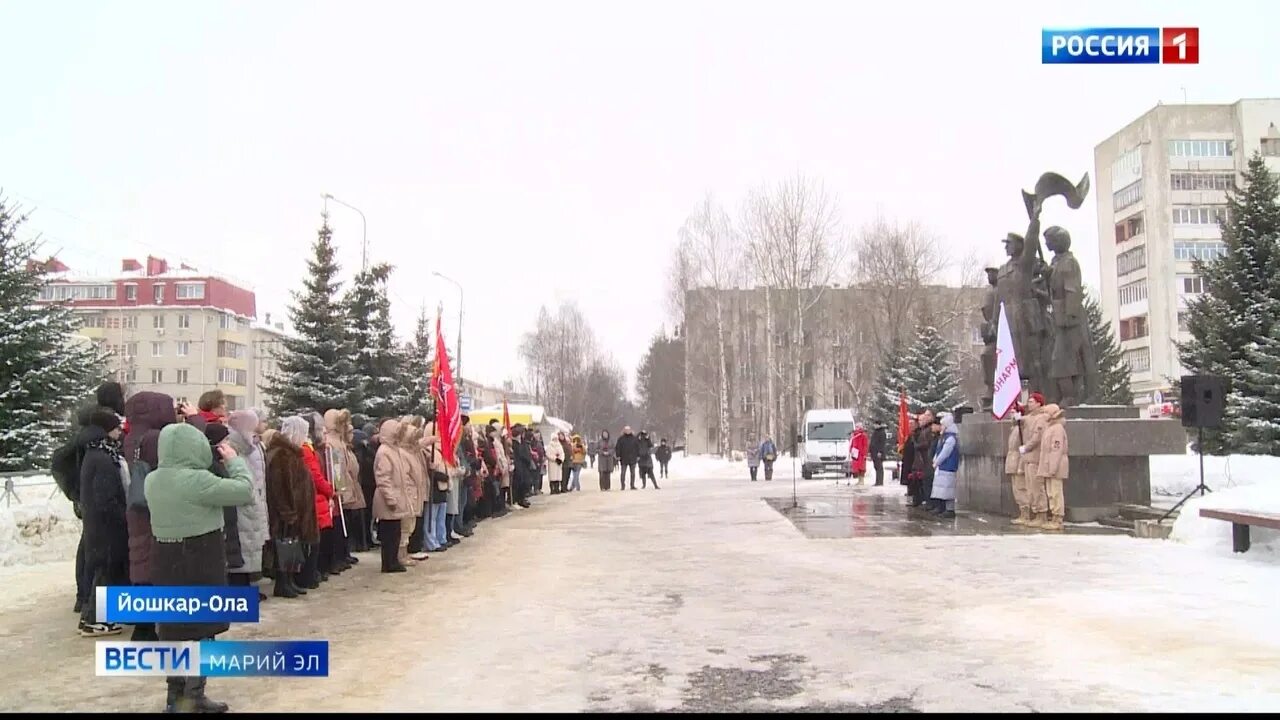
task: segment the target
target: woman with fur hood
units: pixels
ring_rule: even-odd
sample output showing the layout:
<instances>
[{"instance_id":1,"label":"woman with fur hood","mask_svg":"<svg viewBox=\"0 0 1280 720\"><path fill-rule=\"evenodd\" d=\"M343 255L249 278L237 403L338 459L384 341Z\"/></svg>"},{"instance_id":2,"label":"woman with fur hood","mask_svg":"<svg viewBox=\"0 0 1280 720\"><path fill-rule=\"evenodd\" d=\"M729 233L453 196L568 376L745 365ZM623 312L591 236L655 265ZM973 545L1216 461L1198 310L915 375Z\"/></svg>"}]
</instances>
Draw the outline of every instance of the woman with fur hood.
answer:
<instances>
[{"instance_id":1,"label":"woman with fur hood","mask_svg":"<svg viewBox=\"0 0 1280 720\"><path fill-rule=\"evenodd\" d=\"M351 553L352 546L360 541L356 531L363 521L361 511L365 505L363 494L359 486L358 465L351 447L353 432L350 411L343 409L330 409L323 415L324 431L323 435L325 467L333 484L341 516L335 524L334 562L349 566L359 562Z\"/></svg>"},{"instance_id":2,"label":"woman with fur hood","mask_svg":"<svg viewBox=\"0 0 1280 720\"><path fill-rule=\"evenodd\" d=\"M268 522L270 538L277 547L283 544L297 544L304 548L318 543L319 537L315 514L315 492L311 474L305 463L302 449L307 440L308 430L306 421L302 417L294 416L284 419L278 432L267 431L265 458ZM306 593L309 578L303 575L303 565L284 565L277 551L273 594L278 597L293 598Z\"/></svg>"},{"instance_id":3,"label":"woman with fur hood","mask_svg":"<svg viewBox=\"0 0 1280 720\"><path fill-rule=\"evenodd\" d=\"M401 455L407 473L405 492L414 511L412 537L402 534L400 558L400 563L410 568L428 557L425 550L431 548L426 536L424 499L427 485L427 473L420 446L422 434L422 419L415 416L406 416L401 419L401 433L397 448ZM413 551L408 547L413 542ZM407 517L405 523L410 521Z\"/></svg>"},{"instance_id":4,"label":"woman with fur hood","mask_svg":"<svg viewBox=\"0 0 1280 720\"><path fill-rule=\"evenodd\" d=\"M264 425L260 416L254 409L233 411L226 422L229 428L228 441L237 454L244 459L251 473L253 490L253 500L236 508L236 529L238 533L242 566L228 568L230 584L243 586L256 583L262 576L263 548L269 537L269 525L266 490L266 464L264 450L260 442L259 431Z\"/></svg>"},{"instance_id":5,"label":"woman with fur hood","mask_svg":"<svg viewBox=\"0 0 1280 720\"><path fill-rule=\"evenodd\" d=\"M380 443L375 456L374 470L375 476L375 490L372 506L373 515L378 524L377 531L381 552L381 572L386 573L406 572L406 567L397 559L401 545L402 523L406 517L413 518L414 507L405 491L409 480L404 456L397 447L403 432L400 421L391 419L383 422L379 430Z\"/></svg>"}]
</instances>

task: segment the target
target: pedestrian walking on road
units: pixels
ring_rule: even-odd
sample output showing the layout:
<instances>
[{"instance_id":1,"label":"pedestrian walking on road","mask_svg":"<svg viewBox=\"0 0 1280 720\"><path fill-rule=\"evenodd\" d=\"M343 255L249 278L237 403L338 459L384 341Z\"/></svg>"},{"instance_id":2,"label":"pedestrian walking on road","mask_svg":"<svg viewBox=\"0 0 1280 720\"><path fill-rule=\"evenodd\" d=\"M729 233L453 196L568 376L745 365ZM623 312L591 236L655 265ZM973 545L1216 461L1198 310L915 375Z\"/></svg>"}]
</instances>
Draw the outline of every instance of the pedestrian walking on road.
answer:
<instances>
[{"instance_id":1,"label":"pedestrian walking on road","mask_svg":"<svg viewBox=\"0 0 1280 720\"><path fill-rule=\"evenodd\" d=\"M583 468L587 466L588 462L588 457L586 445L581 436L574 434L571 440L571 460L572 466L568 491L581 491L580 478Z\"/></svg>"},{"instance_id":2,"label":"pedestrian walking on road","mask_svg":"<svg viewBox=\"0 0 1280 720\"><path fill-rule=\"evenodd\" d=\"M561 492L562 484L561 477L567 477L568 467L568 459L565 452L564 446L560 441L563 433L558 433L547 447L547 459L546 472L550 494L555 495Z\"/></svg>"},{"instance_id":3,"label":"pedestrian walking on road","mask_svg":"<svg viewBox=\"0 0 1280 720\"><path fill-rule=\"evenodd\" d=\"M565 432L558 432L557 437L563 456L563 462L560 467L560 493L567 492L568 490L572 473L573 463L572 459L573 449L572 445L568 436Z\"/></svg>"},{"instance_id":4,"label":"pedestrian walking on road","mask_svg":"<svg viewBox=\"0 0 1280 720\"><path fill-rule=\"evenodd\" d=\"M611 487L611 475L614 469L616 458L613 444L609 432L606 430L601 432L600 437L595 446L598 457L598 464L597 469L599 476L600 491L609 491Z\"/></svg>"},{"instance_id":5,"label":"pedestrian walking on road","mask_svg":"<svg viewBox=\"0 0 1280 720\"><path fill-rule=\"evenodd\" d=\"M596 440L593 439L588 441L587 445L587 449L590 467L595 467L596 459L598 452L598 445Z\"/></svg>"},{"instance_id":6,"label":"pedestrian walking on road","mask_svg":"<svg viewBox=\"0 0 1280 720\"><path fill-rule=\"evenodd\" d=\"M774 464L777 458L777 447L773 440L769 435L765 439L761 444L759 448L760 457L765 469L765 480L770 482L773 478L773 472Z\"/></svg>"},{"instance_id":7,"label":"pedestrian walking on road","mask_svg":"<svg viewBox=\"0 0 1280 720\"><path fill-rule=\"evenodd\" d=\"M654 489L659 489L654 472L653 443L647 431L641 431L638 436L639 448L639 458L638 462L639 466L642 485L642 489L647 489L646 479L652 481Z\"/></svg>"},{"instance_id":8,"label":"pedestrian walking on road","mask_svg":"<svg viewBox=\"0 0 1280 720\"><path fill-rule=\"evenodd\" d=\"M662 438L659 444L655 451L655 457L659 464L659 476L665 479L668 477L668 469L672 456L672 450L665 438Z\"/></svg>"},{"instance_id":9,"label":"pedestrian walking on road","mask_svg":"<svg viewBox=\"0 0 1280 720\"><path fill-rule=\"evenodd\" d=\"M636 467L640 457L640 445L630 426L625 426L616 444L615 451L620 469L620 485L623 490L627 490L627 477L630 473L630 489L636 489L635 483L636 477Z\"/></svg>"},{"instance_id":10,"label":"pedestrian walking on road","mask_svg":"<svg viewBox=\"0 0 1280 720\"><path fill-rule=\"evenodd\" d=\"M751 482L757 482L758 468L760 463L761 453L761 448L759 444L754 443L745 451L747 465L749 470Z\"/></svg>"}]
</instances>

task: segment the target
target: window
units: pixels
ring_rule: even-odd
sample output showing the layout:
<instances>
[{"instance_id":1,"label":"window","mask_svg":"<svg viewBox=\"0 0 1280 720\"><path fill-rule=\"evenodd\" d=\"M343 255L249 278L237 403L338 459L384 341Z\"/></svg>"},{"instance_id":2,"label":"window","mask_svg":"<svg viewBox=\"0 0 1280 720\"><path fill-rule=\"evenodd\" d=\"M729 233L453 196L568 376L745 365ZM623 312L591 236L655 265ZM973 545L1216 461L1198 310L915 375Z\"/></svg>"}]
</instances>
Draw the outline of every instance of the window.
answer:
<instances>
[{"instance_id":1,"label":"window","mask_svg":"<svg viewBox=\"0 0 1280 720\"><path fill-rule=\"evenodd\" d=\"M803 366L802 375L803 379L811 379L813 375L813 363L810 361L806 361Z\"/></svg>"},{"instance_id":2,"label":"window","mask_svg":"<svg viewBox=\"0 0 1280 720\"><path fill-rule=\"evenodd\" d=\"M233 326L233 319L230 315L226 314L220 314L219 319L219 325L220 329L231 329Z\"/></svg>"},{"instance_id":3,"label":"window","mask_svg":"<svg viewBox=\"0 0 1280 720\"><path fill-rule=\"evenodd\" d=\"M151 369L151 380L152 384L159 384L163 382L163 369Z\"/></svg>"},{"instance_id":4,"label":"window","mask_svg":"<svg viewBox=\"0 0 1280 720\"><path fill-rule=\"evenodd\" d=\"M1177 313L1177 322L1179 331L1185 332L1189 330L1188 319L1188 312L1182 311Z\"/></svg>"},{"instance_id":5,"label":"window","mask_svg":"<svg viewBox=\"0 0 1280 720\"><path fill-rule=\"evenodd\" d=\"M188 314L182 314L178 316L178 320L177 325L179 329L189 329L191 325L191 316Z\"/></svg>"},{"instance_id":6,"label":"window","mask_svg":"<svg viewBox=\"0 0 1280 720\"><path fill-rule=\"evenodd\" d=\"M1234 173L1226 172L1205 173L1175 172L1171 175L1171 189L1192 191L1207 190L1226 190L1234 188L1235 182Z\"/></svg>"},{"instance_id":7,"label":"window","mask_svg":"<svg viewBox=\"0 0 1280 720\"><path fill-rule=\"evenodd\" d=\"M122 316L121 323L121 327L125 329L136 329L138 326L138 316L133 314Z\"/></svg>"},{"instance_id":8,"label":"window","mask_svg":"<svg viewBox=\"0 0 1280 720\"><path fill-rule=\"evenodd\" d=\"M802 411L807 411L812 408L813 404L812 400L812 396L807 395L803 397L803 406Z\"/></svg>"},{"instance_id":9,"label":"window","mask_svg":"<svg viewBox=\"0 0 1280 720\"><path fill-rule=\"evenodd\" d=\"M180 369L176 371L176 379L175 381L177 384L184 385L188 383L189 371L186 369Z\"/></svg>"},{"instance_id":10,"label":"window","mask_svg":"<svg viewBox=\"0 0 1280 720\"><path fill-rule=\"evenodd\" d=\"M1121 286L1118 291L1119 301L1120 306L1142 301L1148 299L1148 287L1146 279L1144 279Z\"/></svg>"},{"instance_id":11,"label":"window","mask_svg":"<svg viewBox=\"0 0 1280 720\"><path fill-rule=\"evenodd\" d=\"M1126 341L1146 337L1148 334L1146 314L1120 320L1120 341Z\"/></svg>"},{"instance_id":12,"label":"window","mask_svg":"<svg viewBox=\"0 0 1280 720\"><path fill-rule=\"evenodd\" d=\"M137 372L136 368L119 369L116 374L118 381L123 382L136 382L137 376Z\"/></svg>"},{"instance_id":13,"label":"window","mask_svg":"<svg viewBox=\"0 0 1280 720\"><path fill-rule=\"evenodd\" d=\"M1172 217L1174 225L1217 225L1225 221L1226 215L1226 205L1202 205L1200 206L1175 206L1172 211Z\"/></svg>"},{"instance_id":14,"label":"window","mask_svg":"<svg viewBox=\"0 0 1280 720\"><path fill-rule=\"evenodd\" d=\"M197 283L177 283L175 286L175 295L176 299L181 300L204 299L205 295L205 285L202 281Z\"/></svg>"},{"instance_id":15,"label":"window","mask_svg":"<svg viewBox=\"0 0 1280 720\"><path fill-rule=\"evenodd\" d=\"M228 412L233 412L237 410L243 409L245 405L242 397L234 395L226 395L225 398Z\"/></svg>"},{"instance_id":16,"label":"window","mask_svg":"<svg viewBox=\"0 0 1280 720\"><path fill-rule=\"evenodd\" d=\"M1120 254L1117 257L1117 275L1123 275L1145 267L1145 247L1138 247Z\"/></svg>"},{"instance_id":17,"label":"window","mask_svg":"<svg viewBox=\"0 0 1280 720\"><path fill-rule=\"evenodd\" d=\"M116 289L114 285L79 285L63 284L65 285L48 285L42 288L40 294L40 299L56 301L79 300L97 300L116 299Z\"/></svg>"},{"instance_id":18,"label":"window","mask_svg":"<svg viewBox=\"0 0 1280 720\"><path fill-rule=\"evenodd\" d=\"M95 314L93 315L84 315L80 317L81 325L82 328L105 328L106 324L106 318L100 314Z\"/></svg>"},{"instance_id":19,"label":"window","mask_svg":"<svg viewBox=\"0 0 1280 720\"><path fill-rule=\"evenodd\" d=\"M1134 204L1142 200L1142 182L1139 180L1113 193L1113 202L1114 210L1118 211Z\"/></svg>"},{"instance_id":20,"label":"window","mask_svg":"<svg viewBox=\"0 0 1280 720\"><path fill-rule=\"evenodd\" d=\"M1179 275L1181 290L1182 294L1193 295L1197 295L1203 293L1206 287L1204 280L1201 276L1191 275Z\"/></svg>"},{"instance_id":21,"label":"window","mask_svg":"<svg viewBox=\"0 0 1280 720\"><path fill-rule=\"evenodd\" d=\"M124 356L131 358L138 356L138 342L131 342L124 345Z\"/></svg>"},{"instance_id":22,"label":"window","mask_svg":"<svg viewBox=\"0 0 1280 720\"><path fill-rule=\"evenodd\" d=\"M1262 138L1260 142L1260 151L1263 156L1276 157L1280 157L1280 138Z\"/></svg>"},{"instance_id":23,"label":"window","mask_svg":"<svg viewBox=\"0 0 1280 720\"><path fill-rule=\"evenodd\" d=\"M833 364L833 374L835 378L840 379L848 377L847 364L843 361Z\"/></svg>"},{"instance_id":24,"label":"window","mask_svg":"<svg viewBox=\"0 0 1280 720\"><path fill-rule=\"evenodd\" d=\"M218 357L226 358L241 359L245 357L245 345L228 341L218 341Z\"/></svg>"},{"instance_id":25,"label":"window","mask_svg":"<svg viewBox=\"0 0 1280 720\"><path fill-rule=\"evenodd\" d=\"M1175 260L1185 261L1198 259L1206 261L1218 259L1226 256L1228 251L1225 243L1220 241L1174 241L1174 254Z\"/></svg>"},{"instance_id":26,"label":"window","mask_svg":"<svg viewBox=\"0 0 1280 720\"><path fill-rule=\"evenodd\" d=\"M180 341L176 343L176 355L179 357L185 357L189 355L189 351L190 341Z\"/></svg>"},{"instance_id":27,"label":"window","mask_svg":"<svg viewBox=\"0 0 1280 720\"><path fill-rule=\"evenodd\" d=\"M164 315L158 314L153 316L153 328L157 329L161 329L165 328L165 319Z\"/></svg>"},{"instance_id":28,"label":"window","mask_svg":"<svg viewBox=\"0 0 1280 720\"><path fill-rule=\"evenodd\" d=\"M163 342L151 342L152 353L152 357L154 358L163 357L164 344Z\"/></svg>"},{"instance_id":29,"label":"window","mask_svg":"<svg viewBox=\"0 0 1280 720\"><path fill-rule=\"evenodd\" d=\"M164 300L164 284L156 284L153 288L153 299L155 304L163 304Z\"/></svg>"},{"instance_id":30,"label":"window","mask_svg":"<svg viewBox=\"0 0 1280 720\"><path fill-rule=\"evenodd\" d=\"M137 301L137 285L130 284L125 286L125 294L126 300L131 301Z\"/></svg>"},{"instance_id":31,"label":"window","mask_svg":"<svg viewBox=\"0 0 1280 720\"><path fill-rule=\"evenodd\" d=\"M1131 350L1125 351L1122 356L1129 367L1131 373L1135 373L1150 372L1150 348L1138 348Z\"/></svg>"},{"instance_id":32,"label":"window","mask_svg":"<svg viewBox=\"0 0 1280 720\"><path fill-rule=\"evenodd\" d=\"M1168 154L1172 157L1232 157L1232 140L1171 140L1168 144Z\"/></svg>"},{"instance_id":33,"label":"window","mask_svg":"<svg viewBox=\"0 0 1280 720\"><path fill-rule=\"evenodd\" d=\"M745 415L750 413L752 404L750 396L745 395L741 397L740 412Z\"/></svg>"},{"instance_id":34,"label":"window","mask_svg":"<svg viewBox=\"0 0 1280 720\"><path fill-rule=\"evenodd\" d=\"M247 371L231 368L218 368L217 374L218 384L238 385L241 386L247 385Z\"/></svg>"},{"instance_id":35,"label":"window","mask_svg":"<svg viewBox=\"0 0 1280 720\"><path fill-rule=\"evenodd\" d=\"M1144 228L1143 216L1139 214L1120 222L1115 225L1115 235L1117 243L1123 243L1143 233Z\"/></svg>"}]
</instances>

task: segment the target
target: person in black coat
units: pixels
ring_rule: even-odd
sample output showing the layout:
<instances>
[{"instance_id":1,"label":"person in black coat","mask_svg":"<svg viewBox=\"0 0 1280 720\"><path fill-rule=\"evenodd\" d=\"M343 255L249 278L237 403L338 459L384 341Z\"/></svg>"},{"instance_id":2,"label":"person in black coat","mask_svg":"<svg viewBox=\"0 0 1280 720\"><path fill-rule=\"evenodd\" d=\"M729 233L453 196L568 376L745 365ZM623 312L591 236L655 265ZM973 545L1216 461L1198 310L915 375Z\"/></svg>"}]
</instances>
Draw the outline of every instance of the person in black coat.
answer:
<instances>
[{"instance_id":1,"label":"person in black coat","mask_svg":"<svg viewBox=\"0 0 1280 720\"><path fill-rule=\"evenodd\" d=\"M84 455L80 468L80 503L85 553L85 576L90 579L90 597L82 604L79 631L82 636L93 637L118 634L124 629L119 624L100 622L96 615L96 603L91 593L98 587L128 584L128 528L125 514L127 471L121 451L122 421L114 411L104 407L92 412L79 437L83 444Z\"/></svg>"},{"instance_id":2,"label":"person in black coat","mask_svg":"<svg viewBox=\"0 0 1280 720\"><path fill-rule=\"evenodd\" d=\"M241 568L244 564L239 538L237 510L235 506L224 506L224 545L227 568ZM222 460L217 448L230 434L229 428L221 423L209 423L202 429L210 444L214 456L209 471L220 477L230 477Z\"/></svg>"},{"instance_id":3,"label":"person in black coat","mask_svg":"<svg viewBox=\"0 0 1280 720\"><path fill-rule=\"evenodd\" d=\"M654 472L653 443L647 431L641 431L638 436L639 452L639 457L638 461L642 484L642 489L647 489L647 481L652 481L654 488L659 489Z\"/></svg>"},{"instance_id":4,"label":"person in black coat","mask_svg":"<svg viewBox=\"0 0 1280 720\"><path fill-rule=\"evenodd\" d=\"M672 455L672 449L664 437L655 451L655 457L659 464L659 475L664 479L668 477L668 468Z\"/></svg>"},{"instance_id":5,"label":"person in black coat","mask_svg":"<svg viewBox=\"0 0 1280 720\"><path fill-rule=\"evenodd\" d=\"M367 424L364 428L353 432L353 451L357 457L359 482L368 508L373 508L373 499L376 489L374 466L378 444L376 427L372 424ZM374 536L375 520L356 531L363 535L365 546L371 548L380 547Z\"/></svg>"},{"instance_id":6,"label":"person in black coat","mask_svg":"<svg viewBox=\"0 0 1280 720\"><path fill-rule=\"evenodd\" d=\"M883 464L886 456L887 430L884 422L876 422L873 429L869 445L869 452L875 471L875 486L883 485Z\"/></svg>"},{"instance_id":7,"label":"person in black coat","mask_svg":"<svg viewBox=\"0 0 1280 720\"><path fill-rule=\"evenodd\" d=\"M527 495L533 486L534 478L539 476L540 472L533 457L532 446L535 441L531 432L527 431L522 425L515 425L512 429L513 475L511 491L516 504L524 508L530 507Z\"/></svg>"},{"instance_id":8,"label":"person in black coat","mask_svg":"<svg viewBox=\"0 0 1280 720\"><path fill-rule=\"evenodd\" d=\"M620 470L620 483L621 489L626 490L628 471L630 475L630 483L631 489L635 490L636 467L640 457L640 444L638 438L633 434L631 426L625 426L615 445L615 452Z\"/></svg>"}]
</instances>

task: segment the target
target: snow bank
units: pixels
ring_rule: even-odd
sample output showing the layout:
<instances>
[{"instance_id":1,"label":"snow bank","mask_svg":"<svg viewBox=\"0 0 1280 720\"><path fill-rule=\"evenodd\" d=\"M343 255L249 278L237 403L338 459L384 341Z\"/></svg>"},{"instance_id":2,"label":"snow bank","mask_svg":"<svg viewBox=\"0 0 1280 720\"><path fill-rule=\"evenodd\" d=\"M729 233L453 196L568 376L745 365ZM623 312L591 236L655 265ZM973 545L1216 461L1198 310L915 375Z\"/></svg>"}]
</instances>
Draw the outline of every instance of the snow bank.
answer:
<instances>
[{"instance_id":1,"label":"snow bank","mask_svg":"<svg viewBox=\"0 0 1280 720\"><path fill-rule=\"evenodd\" d=\"M1205 483L1212 490L1265 482L1280 483L1280 457L1249 455L1234 455L1230 456L1204 456ZM1150 457L1152 495L1183 496L1197 486L1199 479L1199 459L1197 455L1189 453L1182 455L1154 455Z\"/></svg>"},{"instance_id":2,"label":"snow bank","mask_svg":"<svg viewBox=\"0 0 1280 720\"><path fill-rule=\"evenodd\" d=\"M37 477L16 484L15 491L19 501L11 500L8 506L0 502L0 566L25 565L62 560L74 559L81 529L80 521L75 517L71 504L53 484L50 477Z\"/></svg>"},{"instance_id":3,"label":"snow bank","mask_svg":"<svg viewBox=\"0 0 1280 720\"><path fill-rule=\"evenodd\" d=\"M1220 520L1200 517L1199 509L1242 510L1280 514L1280 479L1272 477L1253 484L1227 488L1191 498L1182 508L1172 530L1171 539L1221 554L1232 555L1232 523ZM1280 531L1254 527L1251 531L1251 548L1246 555L1252 558L1262 558L1272 561L1280 561Z\"/></svg>"}]
</instances>

